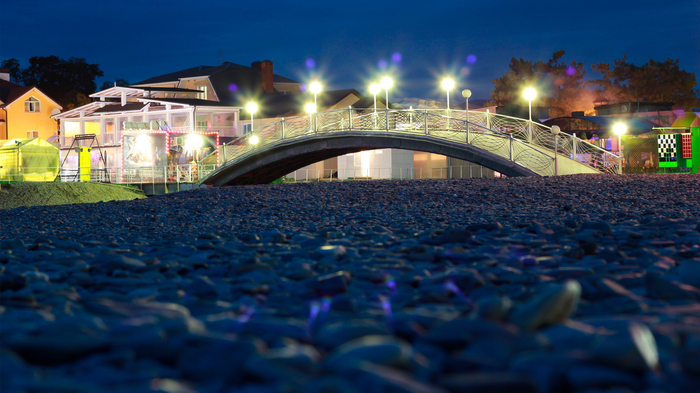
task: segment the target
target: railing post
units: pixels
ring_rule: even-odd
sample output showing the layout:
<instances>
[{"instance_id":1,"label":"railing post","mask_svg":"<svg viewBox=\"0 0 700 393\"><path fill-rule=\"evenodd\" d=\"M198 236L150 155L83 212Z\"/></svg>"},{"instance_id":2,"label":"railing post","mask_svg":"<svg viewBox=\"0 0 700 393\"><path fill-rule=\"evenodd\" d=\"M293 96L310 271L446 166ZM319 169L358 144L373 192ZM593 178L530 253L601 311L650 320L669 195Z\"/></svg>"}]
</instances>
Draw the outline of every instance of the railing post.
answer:
<instances>
[{"instance_id":1,"label":"railing post","mask_svg":"<svg viewBox=\"0 0 700 393\"><path fill-rule=\"evenodd\" d=\"M573 157L572 157L575 161L579 161L577 159L577 138L575 134L576 133L573 133L572 138L572 149Z\"/></svg>"},{"instance_id":2,"label":"railing post","mask_svg":"<svg viewBox=\"0 0 700 393\"><path fill-rule=\"evenodd\" d=\"M387 104L387 108L385 108L385 118L386 116L385 123L385 129L387 133L389 129L389 115L388 102Z\"/></svg>"},{"instance_id":3,"label":"railing post","mask_svg":"<svg viewBox=\"0 0 700 393\"><path fill-rule=\"evenodd\" d=\"M427 109L425 109L424 112L424 124L425 134L427 137L428 133L428 116Z\"/></svg>"},{"instance_id":4,"label":"railing post","mask_svg":"<svg viewBox=\"0 0 700 393\"><path fill-rule=\"evenodd\" d=\"M513 161L513 136L512 132L508 135L510 136L509 141L509 157L510 161Z\"/></svg>"},{"instance_id":5,"label":"railing post","mask_svg":"<svg viewBox=\"0 0 700 393\"><path fill-rule=\"evenodd\" d=\"M554 160L554 175L558 177L558 136L556 133L554 136L554 155L555 153Z\"/></svg>"},{"instance_id":6,"label":"railing post","mask_svg":"<svg viewBox=\"0 0 700 393\"><path fill-rule=\"evenodd\" d=\"M348 124L348 130L352 130L353 126L352 121L352 107L350 106L349 105L348 112L349 119Z\"/></svg>"},{"instance_id":7,"label":"railing post","mask_svg":"<svg viewBox=\"0 0 700 393\"><path fill-rule=\"evenodd\" d=\"M286 139L285 138L285 120L283 117L281 123L281 128L282 140Z\"/></svg>"},{"instance_id":8,"label":"railing post","mask_svg":"<svg viewBox=\"0 0 700 393\"><path fill-rule=\"evenodd\" d=\"M469 124L468 119L465 124L466 130L466 143L469 144L470 144L470 139Z\"/></svg>"},{"instance_id":9,"label":"railing post","mask_svg":"<svg viewBox=\"0 0 700 393\"><path fill-rule=\"evenodd\" d=\"M486 128L491 129L490 122L490 111L491 110L487 109L486 116Z\"/></svg>"}]
</instances>

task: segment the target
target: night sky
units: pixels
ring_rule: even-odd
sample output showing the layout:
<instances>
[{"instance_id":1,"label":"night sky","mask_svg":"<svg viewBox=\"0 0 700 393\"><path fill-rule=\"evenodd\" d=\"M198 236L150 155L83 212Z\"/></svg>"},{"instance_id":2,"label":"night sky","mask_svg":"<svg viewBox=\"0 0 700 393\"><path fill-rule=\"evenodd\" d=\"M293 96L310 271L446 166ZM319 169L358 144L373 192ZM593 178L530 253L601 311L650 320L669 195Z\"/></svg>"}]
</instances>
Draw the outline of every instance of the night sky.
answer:
<instances>
[{"instance_id":1,"label":"night sky","mask_svg":"<svg viewBox=\"0 0 700 393\"><path fill-rule=\"evenodd\" d=\"M327 89L355 88L367 96L369 84L390 73L396 82L390 96L441 99L445 96L438 83L445 75L453 76L457 82L454 100L461 89L470 88L474 98L487 98L493 86L491 80L504 74L512 57L547 61L556 50L566 50L565 61L584 61L588 79L599 76L589 68L594 62L613 62L626 54L630 62L640 65L650 60L680 59L680 67L695 74L700 81L700 0L657 1L651 0L581 1L397 1L288 1L130 0L108 1L3 0L0 7L0 59L18 58L23 69L31 56L80 57L99 65L106 75L97 84L122 78L132 83L154 76L200 65L218 65L221 51L221 60L246 65L257 60L272 59L275 73L304 82L319 78Z\"/></svg>"}]
</instances>

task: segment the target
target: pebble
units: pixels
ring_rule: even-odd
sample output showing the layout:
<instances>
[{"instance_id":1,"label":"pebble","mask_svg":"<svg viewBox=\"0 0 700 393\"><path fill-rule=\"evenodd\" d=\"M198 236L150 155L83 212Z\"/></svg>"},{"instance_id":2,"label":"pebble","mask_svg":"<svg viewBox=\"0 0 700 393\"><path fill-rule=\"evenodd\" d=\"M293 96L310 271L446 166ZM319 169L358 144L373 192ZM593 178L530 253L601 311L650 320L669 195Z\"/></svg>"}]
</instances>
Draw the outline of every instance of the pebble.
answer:
<instances>
[{"instance_id":1,"label":"pebble","mask_svg":"<svg viewBox=\"0 0 700 393\"><path fill-rule=\"evenodd\" d=\"M3 391L21 391L320 392L448 392L452 391L593 392L700 392L700 287L698 283L700 250L700 175L688 175L573 176L530 178L313 183L203 189L134 201L8 209L0 217L0 379ZM675 194L673 205L658 205L658 194Z\"/></svg>"}]
</instances>

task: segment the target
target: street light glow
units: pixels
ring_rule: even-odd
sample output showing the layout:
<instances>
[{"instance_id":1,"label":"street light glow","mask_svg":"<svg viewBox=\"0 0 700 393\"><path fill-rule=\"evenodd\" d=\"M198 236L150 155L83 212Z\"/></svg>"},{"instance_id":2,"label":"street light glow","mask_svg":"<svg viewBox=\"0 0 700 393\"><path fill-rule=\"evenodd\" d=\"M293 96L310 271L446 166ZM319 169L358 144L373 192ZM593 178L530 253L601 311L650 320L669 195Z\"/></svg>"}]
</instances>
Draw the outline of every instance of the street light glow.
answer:
<instances>
[{"instance_id":1,"label":"street light glow","mask_svg":"<svg viewBox=\"0 0 700 393\"><path fill-rule=\"evenodd\" d=\"M316 105L312 103L308 103L307 105L306 103L305 109L307 113L311 114L316 112Z\"/></svg>"},{"instance_id":2,"label":"street light glow","mask_svg":"<svg viewBox=\"0 0 700 393\"><path fill-rule=\"evenodd\" d=\"M537 93L536 92L533 88L529 88L524 91L524 97L528 100L530 101L534 99L535 98Z\"/></svg>"},{"instance_id":3,"label":"street light glow","mask_svg":"<svg viewBox=\"0 0 700 393\"><path fill-rule=\"evenodd\" d=\"M448 91L455 87L454 86L454 81L451 79L447 78L442 81L442 85L443 89L448 90Z\"/></svg>"},{"instance_id":4,"label":"street light glow","mask_svg":"<svg viewBox=\"0 0 700 393\"><path fill-rule=\"evenodd\" d=\"M379 93L381 91L381 87L379 84L375 83L374 83L370 85L369 89L371 94L375 95Z\"/></svg>"},{"instance_id":5,"label":"street light glow","mask_svg":"<svg viewBox=\"0 0 700 393\"><path fill-rule=\"evenodd\" d=\"M256 112L258 108L258 107L256 103L251 102L246 105L246 110L251 114Z\"/></svg>"},{"instance_id":6,"label":"street light glow","mask_svg":"<svg viewBox=\"0 0 700 393\"><path fill-rule=\"evenodd\" d=\"M322 89L322 87L319 82L314 82L310 84L310 91L315 94L319 93Z\"/></svg>"},{"instance_id":7,"label":"street light glow","mask_svg":"<svg viewBox=\"0 0 700 393\"><path fill-rule=\"evenodd\" d=\"M393 81L392 79L388 77L385 77L381 79L380 84L382 88L387 90L391 88L393 85Z\"/></svg>"},{"instance_id":8,"label":"street light glow","mask_svg":"<svg viewBox=\"0 0 700 393\"><path fill-rule=\"evenodd\" d=\"M613 128L613 132L618 135L622 135L626 133L627 129L626 125L622 123L616 123Z\"/></svg>"},{"instance_id":9,"label":"street light glow","mask_svg":"<svg viewBox=\"0 0 700 393\"><path fill-rule=\"evenodd\" d=\"M249 143L253 145L257 145L259 143L259 139L258 136L254 135L252 135L249 139Z\"/></svg>"},{"instance_id":10,"label":"street light glow","mask_svg":"<svg viewBox=\"0 0 700 393\"><path fill-rule=\"evenodd\" d=\"M472 93L471 90L467 89L466 89L462 91L462 96L467 99L471 97Z\"/></svg>"}]
</instances>

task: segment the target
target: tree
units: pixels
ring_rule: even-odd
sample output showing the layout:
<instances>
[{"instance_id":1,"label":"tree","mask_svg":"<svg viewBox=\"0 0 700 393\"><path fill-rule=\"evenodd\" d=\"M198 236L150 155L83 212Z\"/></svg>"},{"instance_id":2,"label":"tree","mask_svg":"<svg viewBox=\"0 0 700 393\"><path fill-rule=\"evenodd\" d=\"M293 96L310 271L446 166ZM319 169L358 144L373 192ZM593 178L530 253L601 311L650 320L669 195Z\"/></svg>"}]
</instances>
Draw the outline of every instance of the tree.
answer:
<instances>
[{"instance_id":1,"label":"tree","mask_svg":"<svg viewBox=\"0 0 700 393\"><path fill-rule=\"evenodd\" d=\"M562 61L565 51L561 50L554 53L551 59L546 62L540 61L535 62L512 58L509 65L510 71L500 78L492 80L495 86L490 95L491 101L488 105L506 106L517 103L525 105L528 103L521 94L528 87L534 88L539 93L535 105L550 107L550 116L564 116L575 110L593 110L593 97L591 91L587 89L584 79L586 73L583 69L584 65L574 60L568 64Z\"/></svg>"},{"instance_id":2,"label":"tree","mask_svg":"<svg viewBox=\"0 0 700 393\"><path fill-rule=\"evenodd\" d=\"M60 104L66 109L72 109L90 101L88 96L96 91L95 79L104 75L98 64L88 64L84 58L71 57L67 60L61 59L56 56L49 56L45 57L30 57L30 65L20 72L23 85L28 86L34 85Z\"/></svg>"},{"instance_id":3,"label":"tree","mask_svg":"<svg viewBox=\"0 0 700 393\"><path fill-rule=\"evenodd\" d=\"M21 84L21 78L20 61L15 58L11 58L9 59L1 61L0 68L7 68L10 72L10 81L17 84Z\"/></svg>"},{"instance_id":4,"label":"tree","mask_svg":"<svg viewBox=\"0 0 700 393\"><path fill-rule=\"evenodd\" d=\"M652 59L641 67L628 62L626 55L621 59L615 60L612 66L607 63L597 63L591 68L601 73L603 78L589 82L595 88L595 92L598 96L606 98L613 102L634 101L661 102L672 102L686 110L692 110L698 103L698 92L695 74L680 69L678 58L674 61L670 58L663 62L659 62Z\"/></svg>"},{"instance_id":5,"label":"tree","mask_svg":"<svg viewBox=\"0 0 700 393\"><path fill-rule=\"evenodd\" d=\"M124 79L120 78L117 78L115 82L105 81L102 85L99 90L101 91L116 86L127 87L131 84L130 83Z\"/></svg>"}]
</instances>

